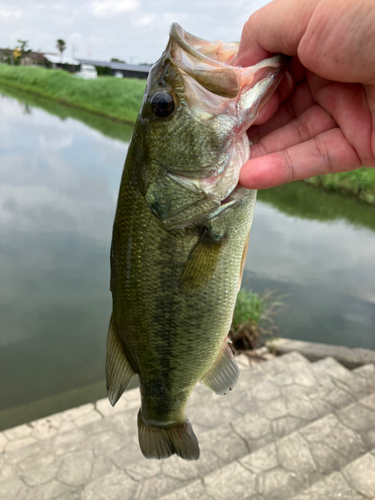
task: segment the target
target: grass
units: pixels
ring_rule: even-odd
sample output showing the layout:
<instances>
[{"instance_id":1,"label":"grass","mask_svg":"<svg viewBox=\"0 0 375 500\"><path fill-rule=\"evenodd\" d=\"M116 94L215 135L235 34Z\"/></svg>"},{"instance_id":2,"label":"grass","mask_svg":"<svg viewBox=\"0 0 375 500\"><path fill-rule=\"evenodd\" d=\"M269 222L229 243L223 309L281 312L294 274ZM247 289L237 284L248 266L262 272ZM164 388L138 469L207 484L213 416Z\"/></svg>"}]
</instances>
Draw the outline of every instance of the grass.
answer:
<instances>
[{"instance_id":1,"label":"grass","mask_svg":"<svg viewBox=\"0 0 375 500\"><path fill-rule=\"evenodd\" d=\"M354 171L322 175L308 179L306 182L317 187L322 187L328 190L338 192L342 194L359 198L360 200L369 204L375 205L375 169L363 167Z\"/></svg>"},{"instance_id":2,"label":"grass","mask_svg":"<svg viewBox=\"0 0 375 500\"><path fill-rule=\"evenodd\" d=\"M232 323L229 336L232 341L235 350L241 350L254 349L260 335L266 335L271 336L278 330L273 317L283 308L287 305L280 300L287 296L275 296L276 291L266 291L261 294L248 290L241 289L238 294Z\"/></svg>"},{"instance_id":3,"label":"grass","mask_svg":"<svg viewBox=\"0 0 375 500\"><path fill-rule=\"evenodd\" d=\"M71 106L127 123L135 123L143 97L146 81L144 80L125 78L121 79L105 76L92 80L86 80L80 79L65 71L47 69L36 67L9 66L4 64L0 64L0 84L6 86L27 92Z\"/></svg>"}]
</instances>

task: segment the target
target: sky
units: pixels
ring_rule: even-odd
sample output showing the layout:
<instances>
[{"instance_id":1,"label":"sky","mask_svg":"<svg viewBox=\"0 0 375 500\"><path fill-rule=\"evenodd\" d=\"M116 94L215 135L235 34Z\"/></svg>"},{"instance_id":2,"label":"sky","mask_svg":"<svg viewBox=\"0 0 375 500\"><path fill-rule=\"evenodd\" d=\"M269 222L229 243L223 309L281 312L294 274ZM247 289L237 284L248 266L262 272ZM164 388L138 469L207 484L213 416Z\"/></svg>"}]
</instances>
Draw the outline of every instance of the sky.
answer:
<instances>
[{"instance_id":1,"label":"sky","mask_svg":"<svg viewBox=\"0 0 375 500\"><path fill-rule=\"evenodd\" d=\"M239 40L243 25L252 12L266 4L268 0L66 0L64 2L24 0L0 1L0 48L15 48L18 39L29 40L29 48L37 51L57 53L56 42L58 38L65 40L67 48L64 54L71 59L74 50L75 57L102 60L108 60L113 57L124 60L129 63L153 63L159 58L167 42L169 27L172 22L177 22L187 31L204 39L230 41Z\"/></svg>"}]
</instances>

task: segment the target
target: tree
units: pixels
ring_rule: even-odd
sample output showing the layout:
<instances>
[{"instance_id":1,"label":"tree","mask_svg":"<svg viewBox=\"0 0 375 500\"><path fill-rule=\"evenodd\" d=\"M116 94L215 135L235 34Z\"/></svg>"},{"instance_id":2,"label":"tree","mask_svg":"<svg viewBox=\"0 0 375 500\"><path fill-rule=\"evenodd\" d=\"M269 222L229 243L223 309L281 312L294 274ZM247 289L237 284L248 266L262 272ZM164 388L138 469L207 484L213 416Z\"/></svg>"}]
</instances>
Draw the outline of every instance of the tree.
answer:
<instances>
[{"instance_id":1,"label":"tree","mask_svg":"<svg viewBox=\"0 0 375 500\"><path fill-rule=\"evenodd\" d=\"M20 44L20 50L22 55L22 57L24 53L27 45L28 45L29 41L27 40L20 40L20 39L16 41ZM30 49L27 51L30 52Z\"/></svg>"},{"instance_id":2,"label":"tree","mask_svg":"<svg viewBox=\"0 0 375 500\"><path fill-rule=\"evenodd\" d=\"M110 62L111 61L112 62L125 63L125 61L123 60L121 60L117 58L111 58Z\"/></svg>"},{"instance_id":3,"label":"tree","mask_svg":"<svg viewBox=\"0 0 375 500\"><path fill-rule=\"evenodd\" d=\"M60 39L58 39L56 43L56 48L60 51L61 57L61 63L63 63L63 52L66 48L66 45L64 40Z\"/></svg>"}]
</instances>

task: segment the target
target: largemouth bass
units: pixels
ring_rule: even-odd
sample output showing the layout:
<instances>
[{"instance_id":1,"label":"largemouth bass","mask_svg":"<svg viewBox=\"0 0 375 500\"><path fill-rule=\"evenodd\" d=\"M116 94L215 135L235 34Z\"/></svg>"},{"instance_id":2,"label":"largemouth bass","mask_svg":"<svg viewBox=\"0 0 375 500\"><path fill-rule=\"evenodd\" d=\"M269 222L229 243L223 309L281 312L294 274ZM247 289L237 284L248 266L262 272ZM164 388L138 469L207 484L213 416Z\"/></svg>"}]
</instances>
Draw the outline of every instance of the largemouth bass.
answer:
<instances>
[{"instance_id":1,"label":"largemouth bass","mask_svg":"<svg viewBox=\"0 0 375 500\"><path fill-rule=\"evenodd\" d=\"M111 289L113 297L113 310L108 334L106 368L108 398L112 405L116 403L134 375L138 375L142 402L138 417L139 446L146 458L165 458L175 454L187 460L199 458L198 441L183 411L194 386L201 381L218 394L224 395L233 389L240 374L227 340L247 251L247 243L252 220L256 192L237 187L240 169L250 155L246 131L278 85L285 67L284 56L275 56L249 68L232 67L228 64L238 51L238 43L208 42L193 36L174 23L166 50L150 72L141 108L128 151L122 178L113 230L111 254Z\"/></svg>"}]
</instances>

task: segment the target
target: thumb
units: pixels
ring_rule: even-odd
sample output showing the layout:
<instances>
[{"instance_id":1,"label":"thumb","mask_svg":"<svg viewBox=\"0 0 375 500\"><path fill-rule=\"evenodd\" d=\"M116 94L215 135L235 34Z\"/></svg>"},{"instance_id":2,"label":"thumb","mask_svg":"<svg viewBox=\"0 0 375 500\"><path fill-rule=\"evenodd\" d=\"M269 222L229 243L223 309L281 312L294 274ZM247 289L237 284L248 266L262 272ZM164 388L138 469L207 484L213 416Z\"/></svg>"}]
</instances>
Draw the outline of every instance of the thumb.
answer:
<instances>
[{"instance_id":1,"label":"thumb","mask_svg":"<svg viewBox=\"0 0 375 500\"><path fill-rule=\"evenodd\" d=\"M320 0L275 0L252 14L244 26L235 65L246 66L252 65L268 57L273 53L283 53L292 56L297 55L298 46L307 28L308 24L315 9Z\"/></svg>"}]
</instances>

